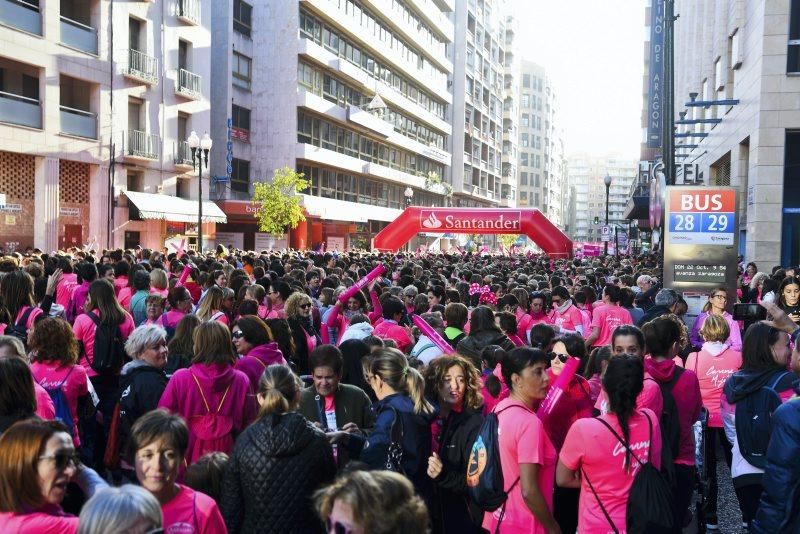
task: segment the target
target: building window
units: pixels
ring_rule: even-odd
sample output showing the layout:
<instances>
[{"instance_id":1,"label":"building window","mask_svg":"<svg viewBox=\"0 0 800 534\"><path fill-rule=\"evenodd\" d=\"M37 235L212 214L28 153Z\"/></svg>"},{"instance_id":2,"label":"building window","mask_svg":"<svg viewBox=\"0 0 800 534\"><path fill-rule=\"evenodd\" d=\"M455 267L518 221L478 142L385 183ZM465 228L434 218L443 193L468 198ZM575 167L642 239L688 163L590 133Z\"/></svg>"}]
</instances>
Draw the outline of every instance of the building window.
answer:
<instances>
[{"instance_id":1,"label":"building window","mask_svg":"<svg viewBox=\"0 0 800 534\"><path fill-rule=\"evenodd\" d=\"M538 188L539 186L540 188L540 174L536 173L535 175L534 173L534 186Z\"/></svg>"},{"instance_id":2,"label":"building window","mask_svg":"<svg viewBox=\"0 0 800 534\"><path fill-rule=\"evenodd\" d=\"M528 114L522 114L521 122L521 126L525 128L528 128L530 124L530 115Z\"/></svg>"},{"instance_id":3,"label":"building window","mask_svg":"<svg viewBox=\"0 0 800 534\"><path fill-rule=\"evenodd\" d=\"M250 169L250 163L249 161L233 158L231 165L232 165L231 184L231 190L245 193L249 193L250 185L250 179L249 175Z\"/></svg>"},{"instance_id":4,"label":"building window","mask_svg":"<svg viewBox=\"0 0 800 534\"><path fill-rule=\"evenodd\" d=\"M526 88L530 88L531 86L531 78L530 74L524 74L523 77L523 87Z\"/></svg>"},{"instance_id":5,"label":"building window","mask_svg":"<svg viewBox=\"0 0 800 534\"><path fill-rule=\"evenodd\" d=\"M521 136L521 143L523 147L529 147L530 145L529 134L525 133L524 132Z\"/></svg>"},{"instance_id":6,"label":"building window","mask_svg":"<svg viewBox=\"0 0 800 534\"><path fill-rule=\"evenodd\" d=\"M524 152L520 152L520 165L523 166L528 166L529 162L528 153Z\"/></svg>"},{"instance_id":7,"label":"building window","mask_svg":"<svg viewBox=\"0 0 800 534\"><path fill-rule=\"evenodd\" d=\"M791 5L788 43L787 72L795 73L800 71L800 0L792 0ZM737 38L735 45L736 51L734 57L739 56L738 51L739 45ZM738 30L733 37L738 37Z\"/></svg>"},{"instance_id":8,"label":"building window","mask_svg":"<svg viewBox=\"0 0 800 534\"><path fill-rule=\"evenodd\" d=\"M234 52L232 68L233 72L233 84L239 87L250 90L250 88L252 77L252 59L237 52Z\"/></svg>"},{"instance_id":9,"label":"building window","mask_svg":"<svg viewBox=\"0 0 800 534\"><path fill-rule=\"evenodd\" d=\"M521 106L524 108L529 108L530 106L530 94L524 93L523 94L521 100Z\"/></svg>"},{"instance_id":10,"label":"building window","mask_svg":"<svg viewBox=\"0 0 800 534\"><path fill-rule=\"evenodd\" d=\"M233 29L239 33L248 37L251 37L252 21L252 5L249 4L241 0L234 0L233 5Z\"/></svg>"},{"instance_id":11,"label":"building window","mask_svg":"<svg viewBox=\"0 0 800 534\"><path fill-rule=\"evenodd\" d=\"M528 184L528 173L526 172L521 172L520 175L520 185L523 186L527 186Z\"/></svg>"}]
</instances>

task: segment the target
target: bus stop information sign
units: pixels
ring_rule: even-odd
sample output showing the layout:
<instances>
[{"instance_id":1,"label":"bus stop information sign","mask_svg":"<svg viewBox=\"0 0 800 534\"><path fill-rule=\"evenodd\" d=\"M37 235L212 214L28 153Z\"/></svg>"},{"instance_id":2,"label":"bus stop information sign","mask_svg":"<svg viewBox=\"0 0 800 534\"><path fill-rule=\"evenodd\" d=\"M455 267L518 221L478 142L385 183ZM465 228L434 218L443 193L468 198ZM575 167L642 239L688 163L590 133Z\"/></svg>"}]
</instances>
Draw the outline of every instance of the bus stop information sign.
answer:
<instances>
[{"instance_id":1,"label":"bus stop information sign","mask_svg":"<svg viewBox=\"0 0 800 534\"><path fill-rule=\"evenodd\" d=\"M728 288L729 295L735 295L737 276L738 224L738 196L735 188L721 187L673 187L667 187L664 252L664 285L675 289L680 293L704 293L722 285ZM729 299L730 307L736 299Z\"/></svg>"}]
</instances>

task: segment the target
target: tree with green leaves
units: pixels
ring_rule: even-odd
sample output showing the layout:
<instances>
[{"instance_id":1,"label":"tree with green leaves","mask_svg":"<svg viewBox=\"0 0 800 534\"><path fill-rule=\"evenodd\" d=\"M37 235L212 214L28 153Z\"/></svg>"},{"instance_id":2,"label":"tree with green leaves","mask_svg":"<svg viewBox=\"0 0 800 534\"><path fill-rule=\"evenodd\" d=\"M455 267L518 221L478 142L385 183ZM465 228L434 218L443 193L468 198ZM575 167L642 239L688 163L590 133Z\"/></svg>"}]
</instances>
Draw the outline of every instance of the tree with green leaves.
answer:
<instances>
[{"instance_id":1,"label":"tree with green leaves","mask_svg":"<svg viewBox=\"0 0 800 534\"><path fill-rule=\"evenodd\" d=\"M284 167L275 170L271 183L261 182L256 184L252 204L259 206L254 215L258 221L259 231L275 234L282 234L288 229L295 229L299 223L306 220L301 207L299 194L309 188L310 182L306 180L303 173L299 173L288 167Z\"/></svg>"},{"instance_id":2,"label":"tree with green leaves","mask_svg":"<svg viewBox=\"0 0 800 534\"><path fill-rule=\"evenodd\" d=\"M501 234L503 235L498 235L498 241L507 249L514 245L514 244L518 239L520 235L505 234Z\"/></svg>"}]
</instances>

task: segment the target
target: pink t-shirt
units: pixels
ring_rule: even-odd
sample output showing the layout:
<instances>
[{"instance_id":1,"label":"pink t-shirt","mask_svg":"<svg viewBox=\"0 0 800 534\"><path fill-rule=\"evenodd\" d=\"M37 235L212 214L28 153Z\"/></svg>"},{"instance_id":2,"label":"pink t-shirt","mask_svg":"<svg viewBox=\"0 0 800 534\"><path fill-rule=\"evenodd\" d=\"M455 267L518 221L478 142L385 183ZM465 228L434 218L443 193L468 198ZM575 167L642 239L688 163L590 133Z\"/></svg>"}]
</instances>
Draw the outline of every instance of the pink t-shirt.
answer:
<instances>
[{"instance_id":1,"label":"pink t-shirt","mask_svg":"<svg viewBox=\"0 0 800 534\"><path fill-rule=\"evenodd\" d=\"M645 379L643 382L643 388L636 400L636 408L641 409L646 408L654 412L659 421L663 411L663 397L661 393L660 387L647 372L644 373ZM605 414L609 412L608 398L604 389L602 389L594 407L602 413L600 414Z\"/></svg>"},{"instance_id":2,"label":"pink t-shirt","mask_svg":"<svg viewBox=\"0 0 800 534\"><path fill-rule=\"evenodd\" d=\"M37 383L47 390L54 389L59 386L67 400L73 423L72 435L75 446L80 446L80 439L77 426L78 420L77 412L78 406L78 398L88 394L87 374L85 369L80 365L62 366L57 361L36 361L31 364L31 371Z\"/></svg>"},{"instance_id":3,"label":"pink t-shirt","mask_svg":"<svg viewBox=\"0 0 800 534\"><path fill-rule=\"evenodd\" d=\"M553 508L552 498L557 454L538 417L518 400L511 398L507 398L498 403L495 412L511 407L498 415L498 432L501 464L506 491L520 476L520 464L539 464L538 486L550 510ZM505 508L505 514L500 526L500 533L515 533L538 534L547 532L538 522L522 498L521 485L519 481L510 492ZM482 527L494 533L502 507L490 513L485 512Z\"/></svg>"},{"instance_id":4,"label":"pink t-shirt","mask_svg":"<svg viewBox=\"0 0 800 534\"><path fill-rule=\"evenodd\" d=\"M73 273L64 273L61 278L56 287L55 302L66 309L68 306L71 299L73 290L77 285L77 274Z\"/></svg>"},{"instance_id":5,"label":"pink t-shirt","mask_svg":"<svg viewBox=\"0 0 800 534\"><path fill-rule=\"evenodd\" d=\"M224 534L228 532L224 522L217 504L212 498L200 492L195 491L188 487L179 485L180 490L177 496L162 506L163 522L163 534Z\"/></svg>"},{"instance_id":6,"label":"pink t-shirt","mask_svg":"<svg viewBox=\"0 0 800 534\"><path fill-rule=\"evenodd\" d=\"M82 314L76 318L73 326L73 330L78 341L83 343L84 353L80 360L81 365L83 365L89 377L97 376L97 374L91 367L90 361L93 361L93 356L96 326L88 314ZM133 320L129 313L124 311L125 318L120 327L123 341L127 339L131 332L136 328ZM96 309L92 311L99 319L101 316L100 311Z\"/></svg>"},{"instance_id":7,"label":"pink t-shirt","mask_svg":"<svg viewBox=\"0 0 800 534\"><path fill-rule=\"evenodd\" d=\"M553 311L552 320L553 318L552 324L556 325L565 330L572 331L577 331L577 327L582 327L583 323L583 319L579 309L573 304L568 307L563 313L559 312L557 309Z\"/></svg>"},{"instance_id":8,"label":"pink t-shirt","mask_svg":"<svg viewBox=\"0 0 800 534\"><path fill-rule=\"evenodd\" d=\"M0 532L20 534L74 534L78 531L79 517L66 514L58 507L54 507L54 513L52 514L41 511L24 514L17 514L10 512L0 512Z\"/></svg>"},{"instance_id":9,"label":"pink t-shirt","mask_svg":"<svg viewBox=\"0 0 800 534\"><path fill-rule=\"evenodd\" d=\"M617 326L634 324L632 318L628 310L617 305L605 305L594 309L591 328L599 328L599 337L594 341L594 346L603 346L611 344L612 335Z\"/></svg>"},{"instance_id":10,"label":"pink t-shirt","mask_svg":"<svg viewBox=\"0 0 800 534\"><path fill-rule=\"evenodd\" d=\"M170 310L164 314L157 320L157 324L165 327L169 326L176 329L178 323L184 318L186 314L180 311L174 310Z\"/></svg>"},{"instance_id":11,"label":"pink t-shirt","mask_svg":"<svg viewBox=\"0 0 800 534\"><path fill-rule=\"evenodd\" d=\"M695 371L698 379L703 405L709 412L708 426L714 428L723 428L723 423L720 411L720 401L725 381L741 367L742 361L742 356L740 352L735 351L728 347L716 356L704 350L689 354L686 363L686 368Z\"/></svg>"},{"instance_id":12,"label":"pink t-shirt","mask_svg":"<svg viewBox=\"0 0 800 534\"><path fill-rule=\"evenodd\" d=\"M612 530L586 480L588 478L607 512L620 532L625 532L627 502L633 478L642 465L632 457L628 469L625 465L626 449L608 428L595 418L578 419L569 430L559 457L564 466L573 471L583 470L585 474L581 479L578 531L582 533L606 533ZM651 410L644 409L636 411L629 419L629 446L642 462L647 462L648 452L651 451L650 458L655 467L660 468L661 438L658 420ZM623 434L615 414L606 414L601 416L622 438ZM646 416L650 416L651 426L647 423ZM652 440L650 432L652 426Z\"/></svg>"}]
</instances>

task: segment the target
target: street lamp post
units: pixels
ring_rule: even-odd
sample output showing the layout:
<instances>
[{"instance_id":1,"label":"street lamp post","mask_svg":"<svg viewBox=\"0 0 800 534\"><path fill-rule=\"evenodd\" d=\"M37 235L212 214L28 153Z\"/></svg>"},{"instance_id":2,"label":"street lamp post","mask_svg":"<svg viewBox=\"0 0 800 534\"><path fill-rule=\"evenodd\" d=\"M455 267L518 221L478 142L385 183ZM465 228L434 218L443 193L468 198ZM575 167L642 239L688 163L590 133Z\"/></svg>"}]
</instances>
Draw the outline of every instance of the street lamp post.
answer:
<instances>
[{"instance_id":1,"label":"street lamp post","mask_svg":"<svg viewBox=\"0 0 800 534\"><path fill-rule=\"evenodd\" d=\"M411 206L414 193L413 189L411 187L407 187L404 191L404 195L406 199L406 205L407 207Z\"/></svg>"},{"instance_id":2,"label":"street lamp post","mask_svg":"<svg viewBox=\"0 0 800 534\"><path fill-rule=\"evenodd\" d=\"M606 188L606 194L605 217L605 225L607 229L609 225L609 205L610 187L612 179L610 175L606 175L603 180ZM604 243L604 255L608 255L608 239Z\"/></svg>"},{"instance_id":3,"label":"street lamp post","mask_svg":"<svg viewBox=\"0 0 800 534\"><path fill-rule=\"evenodd\" d=\"M191 131L191 133L187 139L187 144L191 150L193 169L198 172L198 206L197 249L199 254L202 254L202 206L203 202L202 191L202 173L203 163L208 170L208 155L213 143L207 131L203 136L201 140L195 131Z\"/></svg>"}]
</instances>

